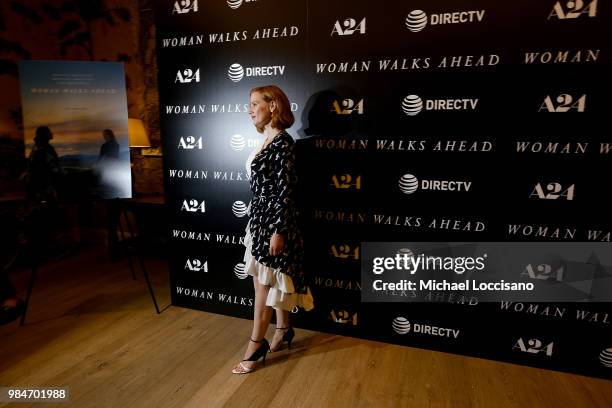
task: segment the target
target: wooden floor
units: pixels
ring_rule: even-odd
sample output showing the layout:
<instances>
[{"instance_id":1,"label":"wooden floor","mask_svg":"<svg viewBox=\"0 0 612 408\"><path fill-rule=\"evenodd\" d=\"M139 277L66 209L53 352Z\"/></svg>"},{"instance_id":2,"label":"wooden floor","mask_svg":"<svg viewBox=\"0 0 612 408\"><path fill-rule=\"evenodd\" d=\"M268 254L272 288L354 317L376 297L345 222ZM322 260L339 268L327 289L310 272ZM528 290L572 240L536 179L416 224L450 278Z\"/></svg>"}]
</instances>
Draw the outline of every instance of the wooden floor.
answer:
<instances>
[{"instance_id":1,"label":"wooden floor","mask_svg":"<svg viewBox=\"0 0 612 408\"><path fill-rule=\"evenodd\" d=\"M110 263L100 251L90 250L42 268L34 293L27 325L20 328L17 323L0 327L0 386L69 386L71 394L70 402L61 404L13 404L9 406L115 407L345 407L612 407L612 382L604 380L430 351L298 330L294 350L269 356L266 368L244 376L231 375L230 370L241 357L250 332L250 321L170 306L160 315L156 315L142 278L132 281L126 262ZM167 307L169 301L167 265L159 261L148 261L160 304ZM21 275L14 277L21 289L25 286Z\"/></svg>"}]
</instances>

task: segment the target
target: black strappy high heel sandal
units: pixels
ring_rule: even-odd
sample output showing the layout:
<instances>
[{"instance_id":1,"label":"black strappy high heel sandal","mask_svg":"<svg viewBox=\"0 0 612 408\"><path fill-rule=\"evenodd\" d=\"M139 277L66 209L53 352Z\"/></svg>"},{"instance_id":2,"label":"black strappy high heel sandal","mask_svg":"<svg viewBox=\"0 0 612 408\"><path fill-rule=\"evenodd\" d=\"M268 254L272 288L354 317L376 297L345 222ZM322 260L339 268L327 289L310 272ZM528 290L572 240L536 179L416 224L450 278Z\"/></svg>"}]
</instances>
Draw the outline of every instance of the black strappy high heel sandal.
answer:
<instances>
[{"instance_id":1,"label":"black strappy high heel sandal","mask_svg":"<svg viewBox=\"0 0 612 408\"><path fill-rule=\"evenodd\" d=\"M274 352L278 351L282 349L282 345L285 341L286 342L288 343L288 347L289 351L291 348L291 344L295 335L295 333L293 327L289 326L290 327L286 327L282 328L283 327L276 328L276 330L286 330L283 334L283 336L281 342L280 342L278 347L274 350L270 349L270 352Z\"/></svg>"},{"instance_id":2,"label":"black strappy high heel sandal","mask_svg":"<svg viewBox=\"0 0 612 408\"><path fill-rule=\"evenodd\" d=\"M249 340L253 342L260 345L257 349L248 359L244 359L239 365L232 370L232 373L237 374L246 374L252 372L256 368L250 368L241 363L247 361L252 361L257 362L261 358L263 358L263 364L265 367L265 362L266 356L269 350L269 343L264 337L261 341Z\"/></svg>"}]
</instances>

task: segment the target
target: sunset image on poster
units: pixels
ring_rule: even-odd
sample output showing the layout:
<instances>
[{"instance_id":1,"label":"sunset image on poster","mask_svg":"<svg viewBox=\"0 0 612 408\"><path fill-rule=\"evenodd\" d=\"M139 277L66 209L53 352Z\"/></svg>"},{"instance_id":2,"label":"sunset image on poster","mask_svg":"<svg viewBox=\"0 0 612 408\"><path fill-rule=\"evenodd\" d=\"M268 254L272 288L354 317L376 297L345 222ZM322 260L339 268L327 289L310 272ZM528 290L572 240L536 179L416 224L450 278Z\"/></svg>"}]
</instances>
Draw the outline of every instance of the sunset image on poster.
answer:
<instances>
[{"instance_id":1,"label":"sunset image on poster","mask_svg":"<svg viewBox=\"0 0 612 408\"><path fill-rule=\"evenodd\" d=\"M102 198L122 198L131 197L131 177L129 149L127 104L123 64L115 62L39 61L21 61L20 66L20 79L24 121L25 153L28 159L37 143L48 143L56 153L61 167L65 196L90 196ZM38 133L52 136L48 141L36 139Z\"/></svg>"}]
</instances>

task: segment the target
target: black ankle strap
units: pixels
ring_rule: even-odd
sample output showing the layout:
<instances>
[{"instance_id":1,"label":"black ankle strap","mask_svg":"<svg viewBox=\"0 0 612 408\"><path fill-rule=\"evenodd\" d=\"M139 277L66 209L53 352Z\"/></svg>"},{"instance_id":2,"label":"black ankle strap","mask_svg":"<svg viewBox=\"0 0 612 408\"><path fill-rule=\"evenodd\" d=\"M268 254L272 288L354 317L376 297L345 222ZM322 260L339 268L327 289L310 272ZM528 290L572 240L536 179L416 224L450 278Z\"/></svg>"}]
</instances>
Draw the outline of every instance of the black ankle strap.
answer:
<instances>
[{"instance_id":1,"label":"black ankle strap","mask_svg":"<svg viewBox=\"0 0 612 408\"><path fill-rule=\"evenodd\" d=\"M263 340L263 339L259 341L256 341L252 339L249 340L257 344L261 343Z\"/></svg>"}]
</instances>

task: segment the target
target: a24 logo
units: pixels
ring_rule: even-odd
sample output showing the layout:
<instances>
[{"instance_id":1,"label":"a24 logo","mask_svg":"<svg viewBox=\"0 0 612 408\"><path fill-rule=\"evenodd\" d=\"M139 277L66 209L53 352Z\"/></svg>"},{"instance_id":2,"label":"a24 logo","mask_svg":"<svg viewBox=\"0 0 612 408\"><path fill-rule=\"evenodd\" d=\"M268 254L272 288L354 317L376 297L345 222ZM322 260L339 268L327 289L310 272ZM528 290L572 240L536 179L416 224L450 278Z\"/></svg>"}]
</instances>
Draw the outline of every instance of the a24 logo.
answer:
<instances>
[{"instance_id":1,"label":"a24 logo","mask_svg":"<svg viewBox=\"0 0 612 408\"><path fill-rule=\"evenodd\" d=\"M563 199L570 201L574 199L575 189L575 183L568 186L563 186L562 184L555 182L549 183L544 186L540 183L537 183L529 197L536 197L540 199L552 200Z\"/></svg>"},{"instance_id":2,"label":"a24 logo","mask_svg":"<svg viewBox=\"0 0 612 408\"><path fill-rule=\"evenodd\" d=\"M581 112L585 112L586 104L586 93L576 99L571 94L561 94L554 99L549 96L546 96L543 102L539 107L538 112L542 112L542 111L554 113L563 113L572 111Z\"/></svg>"},{"instance_id":3,"label":"a24 logo","mask_svg":"<svg viewBox=\"0 0 612 408\"><path fill-rule=\"evenodd\" d=\"M181 207L181 211L194 212L192 213L198 212L205 213L205 202L203 199L201 202L195 199L192 199L188 200L184 200Z\"/></svg>"},{"instance_id":4,"label":"a24 logo","mask_svg":"<svg viewBox=\"0 0 612 408\"><path fill-rule=\"evenodd\" d=\"M197 139L193 136L188 136L184 138L182 136L179 141L178 148L180 149L184 149L188 150L197 149L201 150L203 147L202 137L197 138Z\"/></svg>"},{"instance_id":5,"label":"a24 logo","mask_svg":"<svg viewBox=\"0 0 612 408\"><path fill-rule=\"evenodd\" d=\"M331 36L336 35L342 36L351 35L355 33L366 34L366 16L359 22L353 18L347 18L341 23L337 20L331 33Z\"/></svg>"},{"instance_id":6,"label":"a24 logo","mask_svg":"<svg viewBox=\"0 0 612 408\"><path fill-rule=\"evenodd\" d=\"M582 15L586 15L589 17L596 17L597 11L597 4L598 0L593 0L587 4L584 0L571 0L564 3L560 1L556 2L548 18L556 17L561 20L568 19L574 19L578 18Z\"/></svg>"},{"instance_id":7,"label":"a24 logo","mask_svg":"<svg viewBox=\"0 0 612 408\"><path fill-rule=\"evenodd\" d=\"M353 188L357 190L361 189L361 175L355 176L348 174L344 174L340 175L332 175L332 186L338 189L349 189Z\"/></svg>"},{"instance_id":8,"label":"a24 logo","mask_svg":"<svg viewBox=\"0 0 612 408\"><path fill-rule=\"evenodd\" d=\"M183 83L190 83L193 81L197 83L201 82L200 81L200 69L198 68L194 73L194 71L190 69L186 69L182 71L178 71L175 80L175 84L176 82Z\"/></svg>"},{"instance_id":9,"label":"a24 logo","mask_svg":"<svg viewBox=\"0 0 612 408\"><path fill-rule=\"evenodd\" d=\"M208 272L208 265L207 261L203 262L201 260L197 259L187 259L184 269L192 271L197 271Z\"/></svg>"},{"instance_id":10,"label":"a24 logo","mask_svg":"<svg viewBox=\"0 0 612 408\"><path fill-rule=\"evenodd\" d=\"M352 99L343 99L342 101L334 100L332 107L332 112L341 115L349 115L355 113L360 115L364 113L364 103L363 99L356 102Z\"/></svg>"},{"instance_id":11,"label":"a24 logo","mask_svg":"<svg viewBox=\"0 0 612 408\"><path fill-rule=\"evenodd\" d=\"M183 14L191 12L198 12L198 0L177 0L174 4L174 6L172 10L172 14Z\"/></svg>"}]
</instances>

